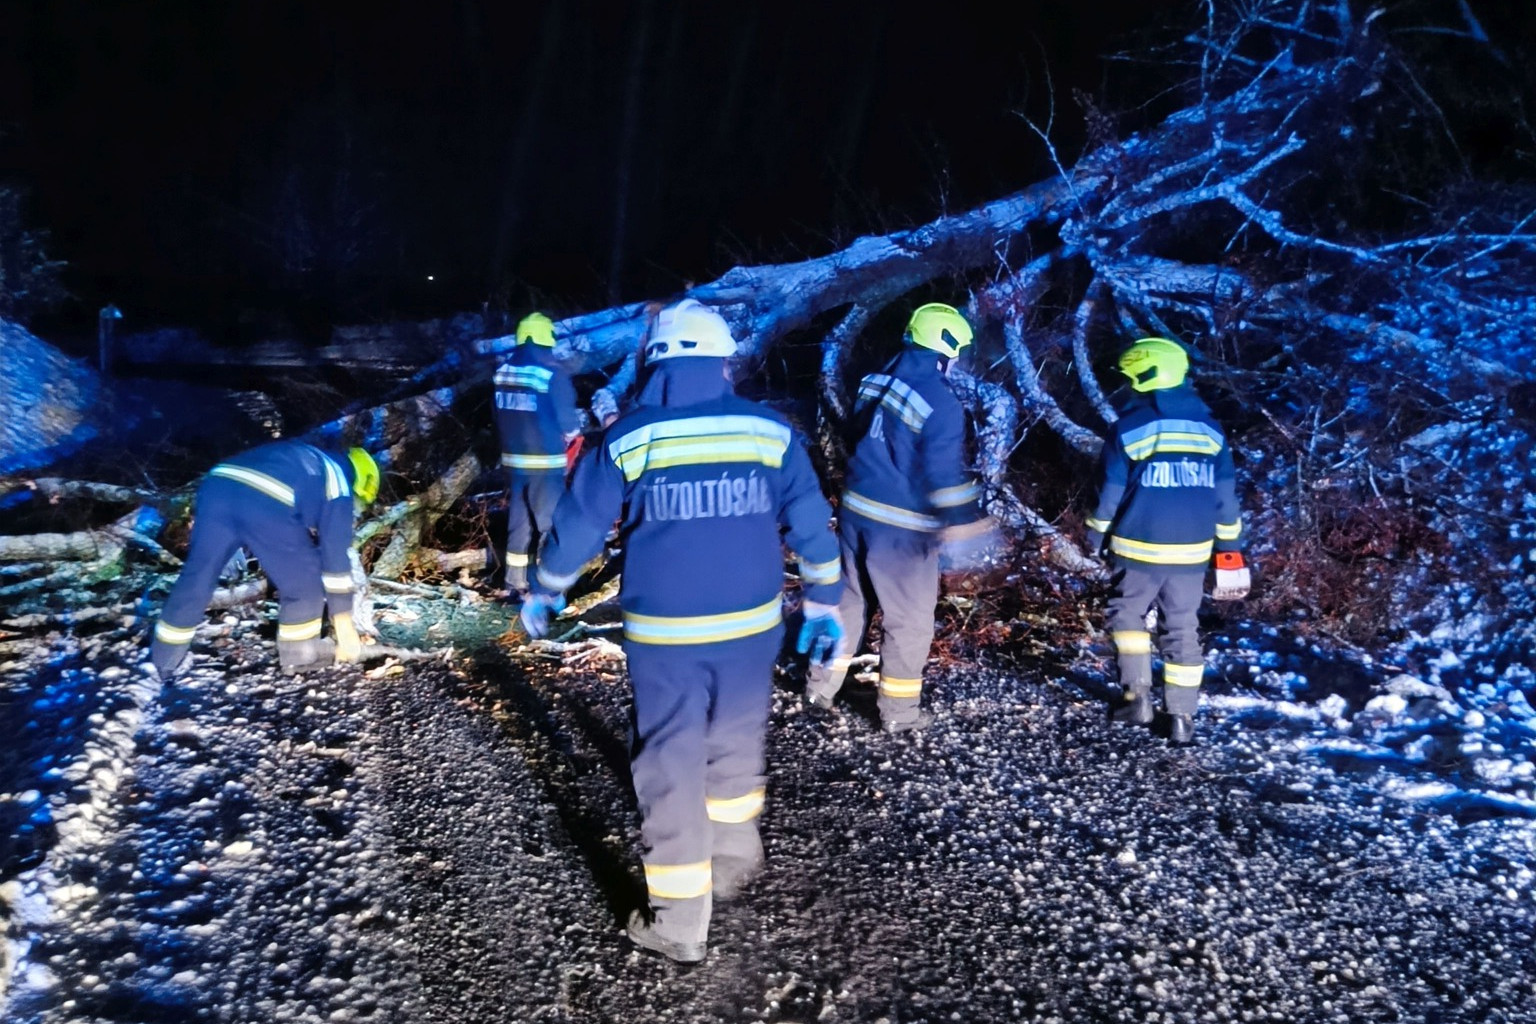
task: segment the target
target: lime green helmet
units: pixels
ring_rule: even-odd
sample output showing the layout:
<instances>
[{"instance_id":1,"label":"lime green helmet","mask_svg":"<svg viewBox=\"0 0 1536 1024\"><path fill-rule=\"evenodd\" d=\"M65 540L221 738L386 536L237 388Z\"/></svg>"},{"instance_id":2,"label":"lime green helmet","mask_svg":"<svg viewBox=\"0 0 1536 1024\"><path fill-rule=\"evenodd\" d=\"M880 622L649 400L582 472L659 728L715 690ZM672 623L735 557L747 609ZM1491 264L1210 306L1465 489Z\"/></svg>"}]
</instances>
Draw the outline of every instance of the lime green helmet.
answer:
<instances>
[{"instance_id":1,"label":"lime green helmet","mask_svg":"<svg viewBox=\"0 0 1536 1024\"><path fill-rule=\"evenodd\" d=\"M380 487L380 472L377 463L367 451L360 447L351 447L348 452L348 458L353 470L352 490L356 499L364 505L370 504L377 498Z\"/></svg>"},{"instance_id":2,"label":"lime green helmet","mask_svg":"<svg viewBox=\"0 0 1536 1024\"><path fill-rule=\"evenodd\" d=\"M971 344L974 336L972 327L960 312L950 305L935 302L920 306L913 313L906 328L906 337L912 344L933 351L947 359L955 359L965 347Z\"/></svg>"},{"instance_id":3,"label":"lime green helmet","mask_svg":"<svg viewBox=\"0 0 1536 1024\"><path fill-rule=\"evenodd\" d=\"M1136 341L1119 357L1117 368L1130 379L1131 387L1139 393L1177 387L1184 383L1190 365L1187 351L1177 342L1162 337L1148 337Z\"/></svg>"},{"instance_id":4,"label":"lime green helmet","mask_svg":"<svg viewBox=\"0 0 1536 1024\"><path fill-rule=\"evenodd\" d=\"M551 349L555 344L554 325L551 319L543 313L535 312L524 317L516 327L515 344L520 345L530 343Z\"/></svg>"}]
</instances>

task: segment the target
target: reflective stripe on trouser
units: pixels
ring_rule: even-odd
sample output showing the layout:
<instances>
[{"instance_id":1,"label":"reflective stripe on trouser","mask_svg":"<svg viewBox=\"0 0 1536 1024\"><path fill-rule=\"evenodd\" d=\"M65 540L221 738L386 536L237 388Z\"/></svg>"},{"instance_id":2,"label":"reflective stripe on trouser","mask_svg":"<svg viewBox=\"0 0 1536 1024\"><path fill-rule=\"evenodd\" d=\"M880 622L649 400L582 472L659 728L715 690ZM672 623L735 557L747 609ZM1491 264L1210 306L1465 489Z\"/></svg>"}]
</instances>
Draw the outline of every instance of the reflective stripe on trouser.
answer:
<instances>
[{"instance_id":1,"label":"reflective stripe on trouser","mask_svg":"<svg viewBox=\"0 0 1536 1024\"><path fill-rule=\"evenodd\" d=\"M757 822L764 805L765 787L759 786L741 796L733 797L718 796L713 793L706 798L706 812L711 826L711 864L712 884L720 899L734 893L744 881L756 873L763 863L764 854Z\"/></svg>"},{"instance_id":2,"label":"reflective stripe on trouser","mask_svg":"<svg viewBox=\"0 0 1536 1024\"><path fill-rule=\"evenodd\" d=\"M655 928L665 937L682 942L706 941L715 838L711 815L724 820L745 818L754 828L738 832L738 838L753 834L765 782L765 738L771 702L773 668L782 640L782 627L755 636L715 644L681 645L624 644L633 693L634 743L631 755L631 773L641 816L642 853ZM722 829L721 839L729 839L734 829Z\"/></svg>"},{"instance_id":3,"label":"reflective stripe on trouser","mask_svg":"<svg viewBox=\"0 0 1536 1024\"><path fill-rule=\"evenodd\" d=\"M876 606L881 611L879 714L883 721L905 721L917 715L921 693L922 677L933 639L940 576L937 541L932 534L867 523L855 516L845 516L838 526L842 545L844 591L838 612L849 643L855 647L861 642ZM843 684L849 664L844 659L827 668L812 666L807 675L807 693L834 697Z\"/></svg>"},{"instance_id":4,"label":"reflective stripe on trouser","mask_svg":"<svg viewBox=\"0 0 1536 1024\"><path fill-rule=\"evenodd\" d=\"M1112 632L1112 639L1116 648L1119 680L1125 700L1130 701L1138 695L1149 693L1152 685L1152 637L1145 629Z\"/></svg>"},{"instance_id":5,"label":"reflective stripe on trouser","mask_svg":"<svg viewBox=\"0 0 1536 1024\"><path fill-rule=\"evenodd\" d=\"M1159 635L1154 639L1164 661L1165 708L1171 714L1190 714L1198 707L1199 677L1176 671L1170 676L1169 667L1203 665L1203 654L1198 635L1198 611L1204 588L1204 567L1159 566L1116 558L1112 594L1108 602L1108 624L1119 650L1129 655L1131 646L1139 645L1136 635L1151 637L1146 631L1146 613L1155 607L1160 610Z\"/></svg>"},{"instance_id":6,"label":"reflective stripe on trouser","mask_svg":"<svg viewBox=\"0 0 1536 1024\"><path fill-rule=\"evenodd\" d=\"M244 546L259 561L262 571L279 594L279 632L282 639L298 639L297 630L318 636L325 603L318 547L308 531L288 508L253 497L251 489L242 483L213 477L198 490L188 554L181 573L166 599L151 650L151 660L163 674L174 670L186 653L191 637L188 632L204 619L208 603L217 588L219 574L238 548ZM184 637L185 643L170 642Z\"/></svg>"},{"instance_id":7,"label":"reflective stripe on trouser","mask_svg":"<svg viewBox=\"0 0 1536 1024\"><path fill-rule=\"evenodd\" d=\"M556 506L565 486L564 470L537 472L513 469L510 473L507 544L506 583L511 590L528 590L528 580L541 538L548 532Z\"/></svg>"},{"instance_id":8,"label":"reflective stripe on trouser","mask_svg":"<svg viewBox=\"0 0 1536 1024\"><path fill-rule=\"evenodd\" d=\"M1164 703L1167 713L1192 715L1198 710L1199 692L1204 672L1204 663L1186 665L1164 662Z\"/></svg>"}]
</instances>

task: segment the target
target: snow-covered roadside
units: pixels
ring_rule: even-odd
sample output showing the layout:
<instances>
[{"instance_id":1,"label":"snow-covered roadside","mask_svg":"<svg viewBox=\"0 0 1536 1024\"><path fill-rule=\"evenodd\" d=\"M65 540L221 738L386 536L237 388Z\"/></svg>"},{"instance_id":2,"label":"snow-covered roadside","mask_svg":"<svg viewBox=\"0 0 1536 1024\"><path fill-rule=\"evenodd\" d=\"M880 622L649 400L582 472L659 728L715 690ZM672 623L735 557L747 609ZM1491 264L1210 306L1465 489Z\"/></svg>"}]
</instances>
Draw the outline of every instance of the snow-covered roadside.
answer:
<instances>
[{"instance_id":1,"label":"snow-covered roadside","mask_svg":"<svg viewBox=\"0 0 1536 1024\"><path fill-rule=\"evenodd\" d=\"M1199 747L1176 751L1151 732L1104 722L1109 681L1099 668L979 658L929 666L938 726L919 737L885 737L873 729L869 688L854 683L830 721L805 713L791 676L775 692L766 837L770 869L740 900L718 908L708 963L689 971L634 951L617 927L637 893L636 823L625 763L627 688L611 644L581 641L561 659L491 650L453 670L435 662L289 679L272 672L270 640L249 620L199 642L199 657L185 685L144 692L137 646L68 642L3 669L6 717L46 735L56 775L6 778L0 790L37 789L44 831L68 779L94 780L108 807L70 860L44 835L37 861L4 878L48 909L45 920L6 915L19 955L7 1018L21 1024L126 1024L144 1021L674 1022L1085 1021L1536 1021L1536 821L1483 807L1462 811L1388 792L1438 781L1468 794L1491 792L1476 771L1451 775L1395 754L1391 732L1372 732L1442 700L1381 672L1352 672L1260 634L1218 637ZM87 752L92 715L126 730L130 710L140 715L132 742L107 760ZM1378 757L1336 756L1333 747L1352 743ZM6 767L25 774L40 762L37 753Z\"/></svg>"},{"instance_id":2,"label":"snow-covered roadside","mask_svg":"<svg viewBox=\"0 0 1536 1024\"><path fill-rule=\"evenodd\" d=\"M82 655L66 642L50 661L75 664L60 674L81 684L69 694L49 684L33 703L35 728L67 737L98 698L110 702L114 685L132 694L135 701L94 728L79 749L54 755L40 785L52 790L36 823L57 833L38 864L5 881L6 891L19 897L11 947L17 955L5 1004L9 1021L178 1020L190 1015L217 1020L345 1020L380 1009L383 1019L410 1019L415 982L408 947L395 942L388 850L351 777L358 710L326 692L324 680L288 680L271 672L270 643L239 624L218 640L219 652L164 689L138 661L138 647ZM86 666L124 658L133 660L93 674ZM105 676L107 685L95 692L92 676Z\"/></svg>"},{"instance_id":3,"label":"snow-covered roadside","mask_svg":"<svg viewBox=\"0 0 1536 1024\"><path fill-rule=\"evenodd\" d=\"M1209 643L1212 685L1207 688L1206 707L1213 713L1253 728L1233 738L1250 746L1292 748L1296 755L1379 773L1383 793L1463 818L1504 815L1536 819L1536 673L1530 665L1508 662L1499 670L1473 653L1464 658L1447 646L1432 648L1430 654L1397 652L1394 660L1424 664L1423 678L1366 654L1330 652L1283 637L1274 628L1245 627L1217 633ZM1275 727L1292 736L1277 743Z\"/></svg>"},{"instance_id":4,"label":"snow-covered roadside","mask_svg":"<svg viewBox=\"0 0 1536 1024\"><path fill-rule=\"evenodd\" d=\"M32 955L36 935L58 920L67 920L100 894L89 879L91 863L103 854L106 843L120 825L119 786L126 781L137 733L161 686L152 676L97 659L103 652L99 644L66 640L60 649L49 653L25 678L32 684L24 689L7 688L6 714L10 759L36 787L0 794L19 861L32 865L13 877L0 879L0 904L9 918L0 973L0 1013L12 1002L54 990L57 978L47 964ZM0 673L14 680L15 665L5 665Z\"/></svg>"}]
</instances>

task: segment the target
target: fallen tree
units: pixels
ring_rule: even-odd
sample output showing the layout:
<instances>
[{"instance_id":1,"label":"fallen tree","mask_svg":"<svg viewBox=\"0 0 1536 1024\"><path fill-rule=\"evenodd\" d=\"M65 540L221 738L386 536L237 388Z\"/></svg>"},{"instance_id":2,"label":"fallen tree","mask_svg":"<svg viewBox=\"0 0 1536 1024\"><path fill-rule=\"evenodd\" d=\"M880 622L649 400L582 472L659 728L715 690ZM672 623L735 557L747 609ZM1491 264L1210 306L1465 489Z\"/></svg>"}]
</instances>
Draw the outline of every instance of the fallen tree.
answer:
<instances>
[{"instance_id":1,"label":"fallen tree","mask_svg":"<svg viewBox=\"0 0 1536 1024\"><path fill-rule=\"evenodd\" d=\"M1207 4L1205 23L1149 62L1183 71L1177 109L1138 132L1118 133L1091 104L1086 112L1100 127L1096 144L1070 163L1038 132L1058 172L1010 196L796 262L736 268L685 293L722 311L740 340L737 379L772 379L817 446L832 496L842 464L842 426L859 376L891 351L907 310L934 297L962 305L979 328L975 358L956 386L976 419L977 465L993 512L1020 543L1016 561L1082 573L1100 568L1078 548L1083 485L1113 411L1113 355L1132 338L1149 334L1177 337L1194 351L1196 377L1234 436L1262 580L1251 608L1280 618L1307 616L1346 639L1362 641L1413 629L1405 611L1416 599L1471 588L1481 606L1506 618L1521 611L1522 547L1536 531L1529 503L1536 252L1531 190L1480 185L1469 175L1446 110L1428 83L1446 78L1403 45L1406 29L1432 28L1471 55L1493 52L1469 5L1447 6L1443 23L1426 24L1434 5L1358 16L1350 2ZM377 404L364 403L306 436L362 444L382 454L391 498L363 528L374 576L390 580L475 561L434 547L444 519L484 513L469 495L497 474L480 450L490 373L513 339L495 336L420 370ZM636 356L653 308L667 296L573 316L556 324L557 352L590 385L585 415L595 431L623 406L636 381ZM485 531L458 530L485 547Z\"/></svg>"}]
</instances>

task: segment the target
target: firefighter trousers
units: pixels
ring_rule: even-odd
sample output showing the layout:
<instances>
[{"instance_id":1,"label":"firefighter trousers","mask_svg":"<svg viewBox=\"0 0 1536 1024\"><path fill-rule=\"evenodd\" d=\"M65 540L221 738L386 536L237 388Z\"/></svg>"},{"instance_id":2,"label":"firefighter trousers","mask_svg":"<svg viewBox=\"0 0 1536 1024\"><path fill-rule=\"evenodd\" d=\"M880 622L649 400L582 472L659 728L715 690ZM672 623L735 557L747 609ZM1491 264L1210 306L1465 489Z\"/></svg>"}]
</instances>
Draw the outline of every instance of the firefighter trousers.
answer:
<instances>
[{"instance_id":1,"label":"firefighter trousers","mask_svg":"<svg viewBox=\"0 0 1536 1024\"><path fill-rule=\"evenodd\" d=\"M194 522L185 563L163 606L151 647L151 660L163 676L173 674L188 651L196 626L202 622L222 571L239 548L244 547L259 561L261 570L279 594L279 644L312 640L320 636L325 602L319 548L313 536L291 509L267 498L240 482L214 477L201 486L196 497Z\"/></svg>"},{"instance_id":2,"label":"firefighter trousers","mask_svg":"<svg viewBox=\"0 0 1536 1024\"><path fill-rule=\"evenodd\" d=\"M1169 714L1194 714L1198 707L1199 692L1204 670L1203 652L1198 634L1198 611L1204 592L1204 567L1166 566L1115 558L1111 595L1107 604L1107 619L1119 660L1122 685L1131 692L1150 690L1152 679L1151 663L1154 646L1164 661L1164 706ZM1155 609L1159 612L1156 637L1147 630L1147 614Z\"/></svg>"},{"instance_id":3,"label":"firefighter trousers","mask_svg":"<svg viewBox=\"0 0 1536 1024\"><path fill-rule=\"evenodd\" d=\"M539 543L549 529L555 508L565 488L565 476L561 471L530 471L514 469L510 473L507 544L506 549L506 586L514 593L527 590Z\"/></svg>"},{"instance_id":4,"label":"firefighter trousers","mask_svg":"<svg viewBox=\"0 0 1536 1024\"><path fill-rule=\"evenodd\" d=\"M749 637L713 644L671 646L628 642L624 644L633 691L632 779L641 816L642 854L651 911L657 932L672 940L687 943L707 941L712 887L722 878L732 886L758 867L762 855L757 823L764 804L766 731L771 704L773 669L782 641L782 627Z\"/></svg>"},{"instance_id":5,"label":"firefighter trousers","mask_svg":"<svg viewBox=\"0 0 1536 1024\"><path fill-rule=\"evenodd\" d=\"M933 640L940 579L939 548L935 535L867 522L853 515L845 515L839 523L844 590L838 613L847 638L847 656L836 659L829 667L812 666L807 675L807 695L831 698L842 688L852 656L865 636L876 608L880 611L880 669L877 707L882 722L907 722L918 716L923 674Z\"/></svg>"}]
</instances>

